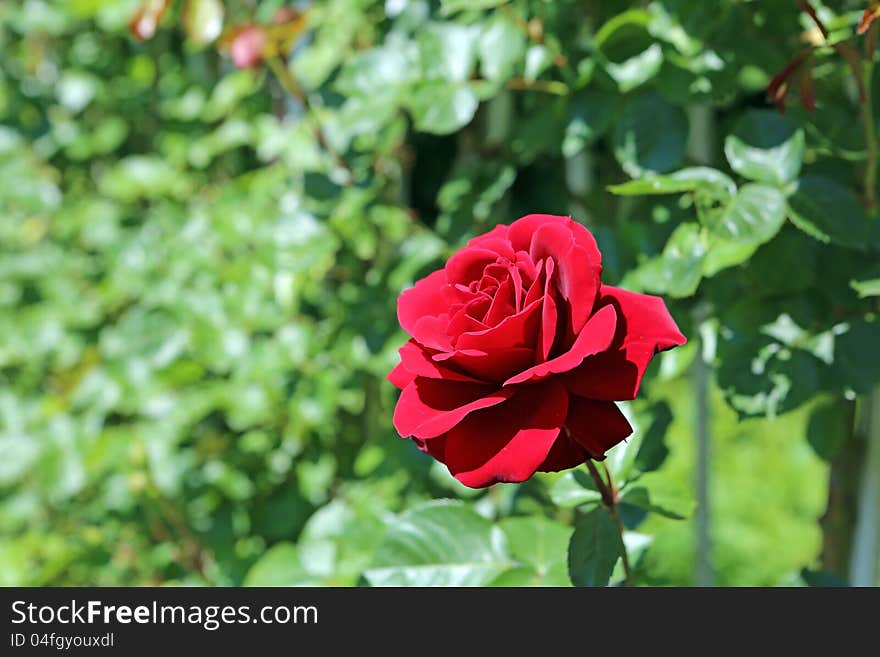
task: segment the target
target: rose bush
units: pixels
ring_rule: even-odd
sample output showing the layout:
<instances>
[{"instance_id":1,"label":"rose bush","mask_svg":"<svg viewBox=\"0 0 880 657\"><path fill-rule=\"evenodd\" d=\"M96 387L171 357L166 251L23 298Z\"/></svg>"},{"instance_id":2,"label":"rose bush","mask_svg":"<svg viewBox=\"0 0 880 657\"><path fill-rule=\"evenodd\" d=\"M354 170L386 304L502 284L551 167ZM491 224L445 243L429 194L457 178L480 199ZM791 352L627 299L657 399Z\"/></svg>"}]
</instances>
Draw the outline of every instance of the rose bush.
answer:
<instances>
[{"instance_id":1,"label":"rose bush","mask_svg":"<svg viewBox=\"0 0 880 657\"><path fill-rule=\"evenodd\" d=\"M393 416L396 430L446 466L463 485L481 488L499 482L521 482L539 471L556 471L575 467L590 458L601 460L606 451L630 435L632 428L614 401L634 399L645 370L655 353L686 343L661 298L601 284L601 254L590 231L568 217L532 214L473 239L441 268L398 297L398 317L401 327L413 337L400 350L401 361L388 377L402 391Z\"/></svg>"}]
</instances>

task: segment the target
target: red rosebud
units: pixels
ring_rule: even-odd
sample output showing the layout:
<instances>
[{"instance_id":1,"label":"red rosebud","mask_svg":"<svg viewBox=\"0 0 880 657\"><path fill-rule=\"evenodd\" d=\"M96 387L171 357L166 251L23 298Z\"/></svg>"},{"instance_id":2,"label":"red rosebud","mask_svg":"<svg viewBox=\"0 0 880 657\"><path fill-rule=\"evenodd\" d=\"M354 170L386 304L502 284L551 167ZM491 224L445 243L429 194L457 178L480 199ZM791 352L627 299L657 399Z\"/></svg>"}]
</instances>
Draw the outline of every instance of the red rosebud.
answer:
<instances>
[{"instance_id":1,"label":"red rosebud","mask_svg":"<svg viewBox=\"0 0 880 657\"><path fill-rule=\"evenodd\" d=\"M474 239L449 259L444 268L429 275L398 297L398 320L412 338L400 349L401 361L387 377L401 390L393 420L398 433L444 464L459 481L470 487L484 487L499 482L521 482L539 471L556 471L578 466L590 458L603 459L606 451L626 438L633 431L614 401L634 399L649 361L658 352L686 343L661 298L601 284L601 255L590 231L568 217L530 215Z\"/></svg>"},{"instance_id":2,"label":"red rosebud","mask_svg":"<svg viewBox=\"0 0 880 657\"><path fill-rule=\"evenodd\" d=\"M241 29L235 33L231 40L230 48L230 55L235 66L239 68L248 68L253 67L261 63L267 40L266 30L258 26L249 26Z\"/></svg>"}]
</instances>

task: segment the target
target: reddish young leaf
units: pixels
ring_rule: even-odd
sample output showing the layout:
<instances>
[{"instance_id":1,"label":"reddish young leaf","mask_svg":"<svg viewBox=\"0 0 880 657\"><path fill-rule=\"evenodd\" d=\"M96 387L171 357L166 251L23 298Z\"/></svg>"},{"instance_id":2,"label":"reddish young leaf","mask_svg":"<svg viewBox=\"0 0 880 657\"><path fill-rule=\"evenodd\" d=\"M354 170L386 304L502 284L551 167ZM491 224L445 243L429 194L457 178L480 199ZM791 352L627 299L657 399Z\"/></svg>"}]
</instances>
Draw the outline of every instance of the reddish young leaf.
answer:
<instances>
[{"instance_id":1,"label":"reddish young leaf","mask_svg":"<svg viewBox=\"0 0 880 657\"><path fill-rule=\"evenodd\" d=\"M803 105L809 112L814 113L816 109L814 84L813 75L813 68L810 63L802 68L800 83L800 98Z\"/></svg>"},{"instance_id":2,"label":"reddish young leaf","mask_svg":"<svg viewBox=\"0 0 880 657\"><path fill-rule=\"evenodd\" d=\"M800 68L803 63L811 54L811 50L802 50L791 59L782 70L773 77L767 87L767 94L768 100L777 106L780 113L784 113L786 96L790 87L790 80L793 74Z\"/></svg>"},{"instance_id":3,"label":"reddish young leaf","mask_svg":"<svg viewBox=\"0 0 880 657\"><path fill-rule=\"evenodd\" d=\"M880 18L880 2L875 0L867 7L862 15L856 32L861 35L868 31L875 19Z\"/></svg>"},{"instance_id":4,"label":"reddish young leaf","mask_svg":"<svg viewBox=\"0 0 880 657\"><path fill-rule=\"evenodd\" d=\"M817 26L824 38L827 38L829 33L826 27L819 17L814 7L806 0L801 0L800 5L803 11L807 13Z\"/></svg>"}]
</instances>

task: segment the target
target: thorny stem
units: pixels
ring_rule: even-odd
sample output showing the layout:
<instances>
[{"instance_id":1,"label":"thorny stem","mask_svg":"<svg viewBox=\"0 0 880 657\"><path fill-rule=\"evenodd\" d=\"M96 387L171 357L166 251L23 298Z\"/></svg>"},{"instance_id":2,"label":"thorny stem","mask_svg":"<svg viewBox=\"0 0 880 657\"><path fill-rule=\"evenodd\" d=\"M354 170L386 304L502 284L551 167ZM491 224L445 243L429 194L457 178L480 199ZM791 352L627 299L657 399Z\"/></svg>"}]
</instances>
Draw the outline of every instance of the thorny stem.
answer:
<instances>
[{"instance_id":1,"label":"thorny stem","mask_svg":"<svg viewBox=\"0 0 880 657\"><path fill-rule=\"evenodd\" d=\"M604 463L602 464L606 479L603 478L592 460L588 459L586 463L589 473L595 484L602 498L603 504L614 521L617 530L619 542L619 549L622 561L626 586L633 586L631 569L624 540L624 527L619 512L618 495L610 473Z\"/></svg>"}]
</instances>

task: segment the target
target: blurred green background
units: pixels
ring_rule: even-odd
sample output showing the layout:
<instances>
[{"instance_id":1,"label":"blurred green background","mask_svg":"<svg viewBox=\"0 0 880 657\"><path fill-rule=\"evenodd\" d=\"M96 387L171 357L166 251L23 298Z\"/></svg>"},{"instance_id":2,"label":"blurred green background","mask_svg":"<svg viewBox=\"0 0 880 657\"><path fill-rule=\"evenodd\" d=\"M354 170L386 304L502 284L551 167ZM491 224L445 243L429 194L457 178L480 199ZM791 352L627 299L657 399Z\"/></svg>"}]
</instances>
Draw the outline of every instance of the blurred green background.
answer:
<instances>
[{"instance_id":1,"label":"blurred green background","mask_svg":"<svg viewBox=\"0 0 880 657\"><path fill-rule=\"evenodd\" d=\"M459 0L317 0L311 5L269 0L8 0L0 4L0 585L295 584L340 585L392 583L567 584L566 550L575 517L595 502L577 474L553 474L480 492L465 489L390 426L397 391L384 379L406 337L396 323L396 296L474 235L531 212L570 214L593 230L604 253L606 282L665 296L690 345L655 359L639 399L625 406L638 432L611 460L614 471L651 489L654 509L623 508L638 585L797 585L850 582L853 562L876 583L878 498L867 471L880 472L877 324L879 222L876 215L876 149L865 130L879 107L876 57L854 30L868 1L813 3L827 34L794 2ZM430 555L401 548L400 528L440 509L434 520L461 530L494 565L462 579L419 579L404 567L452 561L456 547L424 536ZM784 117L768 104L766 86L804 48L811 55L783 81L791 92ZM653 178L699 164L690 174Z\"/></svg>"}]
</instances>

